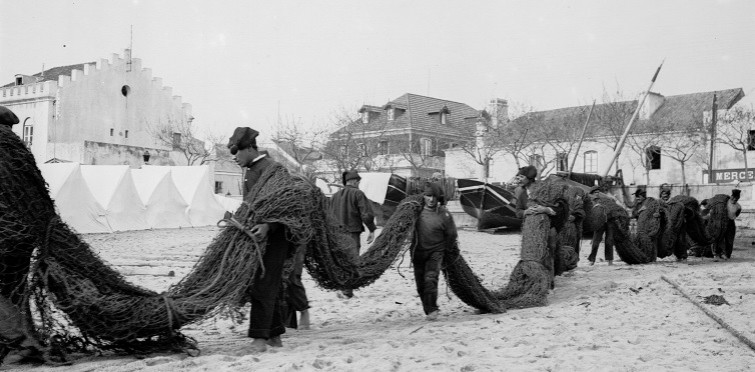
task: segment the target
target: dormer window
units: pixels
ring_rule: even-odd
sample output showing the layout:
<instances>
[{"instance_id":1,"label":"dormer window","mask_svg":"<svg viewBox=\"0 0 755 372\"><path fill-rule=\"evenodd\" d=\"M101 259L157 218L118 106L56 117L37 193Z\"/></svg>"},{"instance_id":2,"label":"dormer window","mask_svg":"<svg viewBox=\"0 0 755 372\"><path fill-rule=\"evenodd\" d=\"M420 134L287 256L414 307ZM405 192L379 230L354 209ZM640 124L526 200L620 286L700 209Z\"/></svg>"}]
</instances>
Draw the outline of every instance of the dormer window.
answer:
<instances>
[{"instance_id":1,"label":"dormer window","mask_svg":"<svg viewBox=\"0 0 755 372\"><path fill-rule=\"evenodd\" d=\"M394 120L395 116L395 109L391 107L387 111L387 117L389 121L390 121Z\"/></svg>"},{"instance_id":2,"label":"dormer window","mask_svg":"<svg viewBox=\"0 0 755 372\"><path fill-rule=\"evenodd\" d=\"M447 113L443 112L441 112L440 119L440 121L442 125L446 125L447 123Z\"/></svg>"},{"instance_id":3,"label":"dormer window","mask_svg":"<svg viewBox=\"0 0 755 372\"><path fill-rule=\"evenodd\" d=\"M363 110L362 113L361 119L363 124L368 124L369 122L369 111L367 110Z\"/></svg>"},{"instance_id":4,"label":"dormer window","mask_svg":"<svg viewBox=\"0 0 755 372\"><path fill-rule=\"evenodd\" d=\"M15 82L16 86L23 85L23 77L19 76L17 76Z\"/></svg>"}]
</instances>

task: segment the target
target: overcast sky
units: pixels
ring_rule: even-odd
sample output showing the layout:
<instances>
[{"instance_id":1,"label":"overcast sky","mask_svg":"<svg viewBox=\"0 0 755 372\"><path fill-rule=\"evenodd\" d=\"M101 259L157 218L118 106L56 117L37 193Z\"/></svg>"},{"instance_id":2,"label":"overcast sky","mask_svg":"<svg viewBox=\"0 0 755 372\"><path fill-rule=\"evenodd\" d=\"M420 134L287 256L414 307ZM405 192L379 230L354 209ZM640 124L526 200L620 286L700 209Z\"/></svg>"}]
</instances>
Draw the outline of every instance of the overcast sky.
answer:
<instances>
[{"instance_id":1,"label":"overcast sky","mask_svg":"<svg viewBox=\"0 0 755 372\"><path fill-rule=\"evenodd\" d=\"M603 91L621 89L629 99L646 89L657 66L666 59L653 90L666 96L743 87L746 102L755 102L755 0L608 1L420 1L311 1L78 0L74 1L0 0L0 83L12 83L15 73L34 74L45 68L95 61L121 52L131 44L130 30L133 24L133 55L190 105L202 133L230 134L235 126L249 126L266 131L281 118L286 121L299 120L308 125L323 125L340 109L355 110L363 104L381 105L408 92L461 102L481 110L492 97L507 98L513 106L529 106L543 110L601 102Z\"/></svg>"}]
</instances>

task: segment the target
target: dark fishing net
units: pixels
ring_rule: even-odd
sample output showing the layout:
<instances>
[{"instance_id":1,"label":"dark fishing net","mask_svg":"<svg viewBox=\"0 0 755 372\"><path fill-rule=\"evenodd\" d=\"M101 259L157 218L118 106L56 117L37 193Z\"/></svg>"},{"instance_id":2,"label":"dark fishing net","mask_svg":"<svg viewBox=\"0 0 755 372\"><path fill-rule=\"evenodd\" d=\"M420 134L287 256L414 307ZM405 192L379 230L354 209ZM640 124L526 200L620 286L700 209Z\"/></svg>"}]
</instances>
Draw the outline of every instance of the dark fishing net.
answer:
<instances>
[{"instance_id":1,"label":"dark fishing net","mask_svg":"<svg viewBox=\"0 0 755 372\"><path fill-rule=\"evenodd\" d=\"M708 245L710 240L701 216L700 215L699 203L695 198L683 195L676 195L667 202L667 225L663 234L662 243L664 247L663 254L666 256L673 254L680 258L686 258L686 252L688 251L690 240L695 243L701 245ZM658 256L662 258L660 250Z\"/></svg>"},{"instance_id":2,"label":"dark fishing net","mask_svg":"<svg viewBox=\"0 0 755 372\"><path fill-rule=\"evenodd\" d=\"M628 264L639 264L651 262L650 257L639 247L634 243L629 230L629 213L612 198L598 193L593 200L594 206L592 210L593 215L591 219L594 231L600 229L599 222L605 221L606 228L611 230L616 251L622 261Z\"/></svg>"},{"instance_id":3,"label":"dark fishing net","mask_svg":"<svg viewBox=\"0 0 755 372\"><path fill-rule=\"evenodd\" d=\"M633 241L636 246L644 252L651 262L657 258L660 243L663 232L661 227L665 226L665 219L666 217L665 206L656 199L652 198L646 198L642 205L637 217L637 230L633 237Z\"/></svg>"},{"instance_id":4,"label":"dark fishing net","mask_svg":"<svg viewBox=\"0 0 755 372\"><path fill-rule=\"evenodd\" d=\"M709 217L706 226L706 231L712 242L718 242L722 240L729 220L728 217L727 203L730 197L730 196L723 194L718 194L708 199L708 205Z\"/></svg>"}]
</instances>

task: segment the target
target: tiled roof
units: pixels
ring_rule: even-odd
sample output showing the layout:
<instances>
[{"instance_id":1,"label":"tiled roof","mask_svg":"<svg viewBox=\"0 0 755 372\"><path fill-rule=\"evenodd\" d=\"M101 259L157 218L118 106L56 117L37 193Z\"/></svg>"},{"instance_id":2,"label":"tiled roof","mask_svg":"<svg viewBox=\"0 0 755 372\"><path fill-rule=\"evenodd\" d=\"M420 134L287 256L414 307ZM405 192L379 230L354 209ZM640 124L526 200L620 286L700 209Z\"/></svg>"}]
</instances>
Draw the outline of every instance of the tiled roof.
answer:
<instances>
[{"instance_id":1,"label":"tiled roof","mask_svg":"<svg viewBox=\"0 0 755 372\"><path fill-rule=\"evenodd\" d=\"M407 93L387 103L384 107L388 106L400 109L392 121L388 121L386 112L380 112L379 116L370 118L370 122L366 125L359 119L336 131L334 135L347 132L356 133L397 129L410 129L416 131L424 131L447 135L469 137L474 129L473 125L466 119L480 115L479 111L465 104L436 98ZM447 125L441 125L438 114L444 107L448 108ZM366 105L362 107L375 107Z\"/></svg>"},{"instance_id":2,"label":"tiled roof","mask_svg":"<svg viewBox=\"0 0 755 372\"><path fill-rule=\"evenodd\" d=\"M662 105L646 120L639 120L633 128L632 133L641 133L644 125L652 121L655 127L670 128L677 128L701 118L704 111L710 111L712 107L713 95L716 94L718 109L729 109L745 95L741 88L723 90L677 95L664 97ZM550 124L573 125L583 126L591 106L576 106L551 110L534 112L529 114L530 122L535 115L535 122L546 122ZM595 137L609 134L607 126L595 125L600 119L595 118L606 117L612 111L618 111L628 113L627 120L636 109L639 100L612 103L596 104L593 115L588 136Z\"/></svg>"},{"instance_id":3,"label":"tiled roof","mask_svg":"<svg viewBox=\"0 0 755 372\"><path fill-rule=\"evenodd\" d=\"M83 70L85 64L96 64L96 62L86 62L88 63L77 64L65 66L61 66L48 69L43 72L45 73L40 72L31 76L42 77L39 81L58 80L58 76L64 75L66 76L70 76L72 70ZM6 87L15 86L15 81L10 83L3 86Z\"/></svg>"}]
</instances>

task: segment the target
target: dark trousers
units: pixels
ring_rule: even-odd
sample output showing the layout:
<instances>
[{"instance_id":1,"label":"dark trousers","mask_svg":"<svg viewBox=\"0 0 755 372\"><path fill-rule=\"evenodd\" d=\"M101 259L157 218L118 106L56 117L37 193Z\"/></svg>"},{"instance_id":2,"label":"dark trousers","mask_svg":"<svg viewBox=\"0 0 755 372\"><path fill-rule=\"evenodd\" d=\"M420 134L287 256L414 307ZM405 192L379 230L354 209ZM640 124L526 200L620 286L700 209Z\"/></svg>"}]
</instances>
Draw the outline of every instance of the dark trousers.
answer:
<instances>
[{"instance_id":1,"label":"dark trousers","mask_svg":"<svg viewBox=\"0 0 755 372\"><path fill-rule=\"evenodd\" d=\"M724 243L723 251L725 258L731 258L731 252L734 251L734 238L737 234L737 225L733 220L729 220L726 224L726 230L724 233Z\"/></svg>"},{"instance_id":2,"label":"dark trousers","mask_svg":"<svg viewBox=\"0 0 755 372\"><path fill-rule=\"evenodd\" d=\"M432 250L428 251L419 249L415 249L413 259L414 275L418 293L422 303L425 314L428 314L439 309L437 304L439 275L443 256L443 250Z\"/></svg>"},{"instance_id":3,"label":"dark trousers","mask_svg":"<svg viewBox=\"0 0 755 372\"><path fill-rule=\"evenodd\" d=\"M347 233L346 233L352 241L351 247L357 256L361 255L360 254L361 244L361 232L349 232Z\"/></svg>"},{"instance_id":4,"label":"dark trousers","mask_svg":"<svg viewBox=\"0 0 755 372\"><path fill-rule=\"evenodd\" d=\"M605 260L609 261L613 261L613 247L614 243L613 232L611 228L605 225L598 230L593 233L592 243L592 247L590 255L588 256L588 260L592 262L596 261L597 252L604 235L605 233L605 242L604 246Z\"/></svg>"},{"instance_id":5,"label":"dark trousers","mask_svg":"<svg viewBox=\"0 0 755 372\"><path fill-rule=\"evenodd\" d=\"M250 321L248 333L248 337L268 339L286 333L282 317L282 310L279 301L282 283L282 274L284 262L288 255L288 246L285 241L280 244L269 244L263 257L264 275L260 269L255 276L254 283L250 289L251 305Z\"/></svg>"},{"instance_id":6,"label":"dark trousers","mask_svg":"<svg viewBox=\"0 0 755 372\"><path fill-rule=\"evenodd\" d=\"M10 300L12 303L20 308L25 307L21 304L24 294L24 284L29 271L30 265L31 249L30 247L28 256L6 255L0 258L0 295Z\"/></svg>"}]
</instances>

